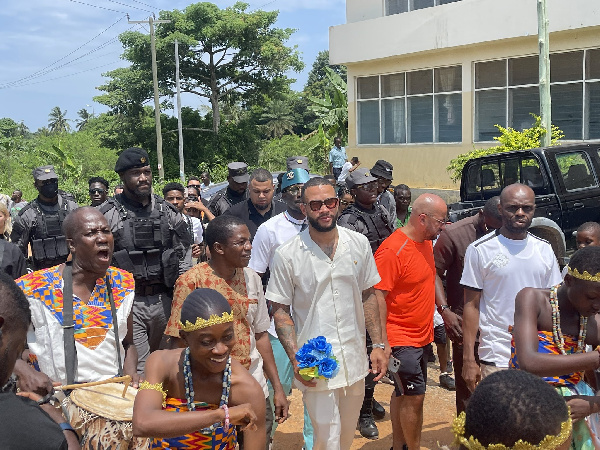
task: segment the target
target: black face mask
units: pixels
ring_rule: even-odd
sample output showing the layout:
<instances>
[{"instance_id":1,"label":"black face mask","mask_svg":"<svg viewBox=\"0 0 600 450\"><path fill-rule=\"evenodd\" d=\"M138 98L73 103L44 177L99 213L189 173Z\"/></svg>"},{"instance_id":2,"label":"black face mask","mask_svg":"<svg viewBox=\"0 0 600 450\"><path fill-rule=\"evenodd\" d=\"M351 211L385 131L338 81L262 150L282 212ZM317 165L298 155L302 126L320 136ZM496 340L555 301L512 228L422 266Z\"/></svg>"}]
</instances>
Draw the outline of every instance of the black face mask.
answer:
<instances>
[{"instance_id":1,"label":"black face mask","mask_svg":"<svg viewBox=\"0 0 600 450\"><path fill-rule=\"evenodd\" d=\"M58 193L58 180L55 181L44 185L40 187L39 186L39 191L42 196L46 198L54 198Z\"/></svg>"}]
</instances>

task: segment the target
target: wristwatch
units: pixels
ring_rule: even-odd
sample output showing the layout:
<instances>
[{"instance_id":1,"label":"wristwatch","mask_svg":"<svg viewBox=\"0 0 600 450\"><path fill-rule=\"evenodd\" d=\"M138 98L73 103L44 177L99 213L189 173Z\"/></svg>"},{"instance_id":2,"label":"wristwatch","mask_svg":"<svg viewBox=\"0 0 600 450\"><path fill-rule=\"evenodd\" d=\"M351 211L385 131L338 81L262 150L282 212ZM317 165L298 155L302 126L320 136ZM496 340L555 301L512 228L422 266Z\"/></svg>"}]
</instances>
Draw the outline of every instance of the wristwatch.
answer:
<instances>
[{"instance_id":1,"label":"wristwatch","mask_svg":"<svg viewBox=\"0 0 600 450\"><path fill-rule=\"evenodd\" d=\"M383 343L376 343L378 344L373 343L372 346L373 349L378 348L384 350L385 348L385 344Z\"/></svg>"},{"instance_id":2,"label":"wristwatch","mask_svg":"<svg viewBox=\"0 0 600 450\"><path fill-rule=\"evenodd\" d=\"M446 304L447 305L442 305L437 308L440 315L442 314L445 309L449 309L450 307L450 306Z\"/></svg>"}]
</instances>

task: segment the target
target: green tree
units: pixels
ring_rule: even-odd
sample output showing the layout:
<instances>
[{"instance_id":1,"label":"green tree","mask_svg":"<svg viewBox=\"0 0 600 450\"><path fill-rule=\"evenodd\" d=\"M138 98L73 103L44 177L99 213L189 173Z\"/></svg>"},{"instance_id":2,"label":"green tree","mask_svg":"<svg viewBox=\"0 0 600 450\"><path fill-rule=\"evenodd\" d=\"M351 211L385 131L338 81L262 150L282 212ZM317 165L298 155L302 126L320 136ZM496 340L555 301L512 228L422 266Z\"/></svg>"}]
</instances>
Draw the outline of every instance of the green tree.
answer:
<instances>
[{"instance_id":1,"label":"green tree","mask_svg":"<svg viewBox=\"0 0 600 450\"><path fill-rule=\"evenodd\" d=\"M530 128L526 128L521 131L516 130L510 127L505 128L497 124L494 126L501 132L500 136L493 138L500 143L500 145L488 148L480 149L475 149L469 152L462 154L451 160L446 169L449 173L452 180L457 182L461 179L463 167L469 160L480 157L497 153L518 150L537 148L541 147L541 138L545 135L546 131L541 124L541 117L531 113L535 120L534 124ZM563 132L556 126L552 124L551 135L551 145L559 145L559 140L564 137Z\"/></svg>"},{"instance_id":2,"label":"green tree","mask_svg":"<svg viewBox=\"0 0 600 450\"><path fill-rule=\"evenodd\" d=\"M88 123L92 116L85 108L83 108L78 111L79 120L78 118L77 121L76 127L78 131L81 131Z\"/></svg>"},{"instance_id":3,"label":"green tree","mask_svg":"<svg viewBox=\"0 0 600 450\"><path fill-rule=\"evenodd\" d=\"M323 51L319 52L308 75L308 78L304 88L304 94L314 97L321 98L325 98L326 94L333 98L335 89L331 85L327 76L326 68L329 68L339 75L345 83L347 80L347 71L346 66L340 65L329 65L329 53L328 49Z\"/></svg>"},{"instance_id":4,"label":"green tree","mask_svg":"<svg viewBox=\"0 0 600 450\"><path fill-rule=\"evenodd\" d=\"M274 27L279 12L254 11L248 12L248 4L239 2L223 10L211 3L203 2L190 5L184 10L161 11L160 19L172 20L167 24L158 24L156 31L156 41L159 84L163 94L172 95L174 87L174 39L179 40L181 90L208 99L212 110L212 129L216 135L221 124L221 106L223 102L258 102L265 92L275 93L289 86L291 80L285 74L291 70L300 71L304 67L295 47L291 48L284 45L295 30ZM151 64L149 36L138 32L125 32L119 36L125 48L124 58L132 63L132 67L105 74L114 79L101 89L108 93L94 100L112 107L127 105L127 99L118 97L124 93L113 87L126 81L140 78L140 82L127 88L124 95L134 94L134 100L151 98Z\"/></svg>"},{"instance_id":5,"label":"green tree","mask_svg":"<svg viewBox=\"0 0 600 450\"><path fill-rule=\"evenodd\" d=\"M19 124L10 118L0 118L0 137L7 137L5 138L17 136L19 135Z\"/></svg>"},{"instance_id":6,"label":"green tree","mask_svg":"<svg viewBox=\"0 0 600 450\"><path fill-rule=\"evenodd\" d=\"M69 119L66 118L67 111L62 111L59 106L55 106L51 111L48 117L49 117L48 125L51 132L56 133L64 133L70 130Z\"/></svg>"},{"instance_id":7,"label":"green tree","mask_svg":"<svg viewBox=\"0 0 600 450\"><path fill-rule=\"evenodd\" d=\"M326 91L324 99L308 95L307 97L311 103L309 109L315 112L319 118L320 124L327 135L331 139L336 136L340 137L342 141L347 142L348 132L348 112L347 89L347 83L334 71L330 67L325 67L326 76L333 91L333 97Z\"/></svg>"},{"instance_id":8,"label":"green tree","mask_svg":"<svg viewBox=\"0 0 600 450\"><path fill-rule=\"evenodd\" d=\"M286 133L293 133L293 129L295 124L294 117L290 104L282 100L273 100L267 104L260 118L263 129L268 136L279 139Z\"/></svg>"}]
</instances>

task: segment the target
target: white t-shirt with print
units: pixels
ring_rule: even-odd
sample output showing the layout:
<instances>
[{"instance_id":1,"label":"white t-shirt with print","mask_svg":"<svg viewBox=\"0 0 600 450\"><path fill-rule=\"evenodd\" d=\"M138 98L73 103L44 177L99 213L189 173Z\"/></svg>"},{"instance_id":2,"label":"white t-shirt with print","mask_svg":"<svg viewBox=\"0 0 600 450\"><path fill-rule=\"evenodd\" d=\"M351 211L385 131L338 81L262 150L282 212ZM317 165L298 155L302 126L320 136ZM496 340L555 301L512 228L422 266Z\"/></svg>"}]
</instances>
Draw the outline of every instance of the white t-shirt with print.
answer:
<instances>
[{"instance_id":1,"label":"white t-shirt with print","mask_svg":"<svg viewBox=\"0 0 600 450\"><path fill-rule=\"evenodd\" d=\"M515 298L519 291L526 287L541 288L548 288L561 282L562 278L557 261L551 246L548 242L529 233L524 240L510 240L496 231L488 234L469 245L466 251L461 282L464 287L481 291L479 328L480 332L479 357L483 361L494 363L497 367L506 368L510 359L511 337L509 330L514 324Z\"/></svg>"}]
</instances>

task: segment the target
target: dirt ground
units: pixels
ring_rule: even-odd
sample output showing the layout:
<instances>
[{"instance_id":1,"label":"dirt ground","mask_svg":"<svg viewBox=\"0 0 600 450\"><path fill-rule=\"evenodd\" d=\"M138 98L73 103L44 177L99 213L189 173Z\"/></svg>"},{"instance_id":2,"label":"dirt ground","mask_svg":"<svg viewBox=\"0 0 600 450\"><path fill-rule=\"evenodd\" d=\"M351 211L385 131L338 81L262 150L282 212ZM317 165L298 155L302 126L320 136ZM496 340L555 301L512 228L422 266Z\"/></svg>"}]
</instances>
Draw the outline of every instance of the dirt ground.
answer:
<instances>
[{"instance_id":1,"label":"dirt ground","mask_svg":"<svg viewBox=\"0 0 600 450\"><path fill-rule=\"evenodd\" d=\"M455 393L439 387L439 366L437 362L428 364L428 373L427 392L425 397L424 418L421 445L421 449L437 449L442 445L450 445L453 439L451 428L451 423L455 416ZM286 422L278 427L274 439L272 450L301 450L303 445L302 431L303 423L303 413L301 393L293 388L290 408L291 416ZM392 429L389 414L389 403L393 387L379 382L375 391L375 398L386 408L386 415L384 419L376 421L379 432L379 440L373 440L365 439L356 431L352 449L375 450L383 449L388 450L392 445Z\"/></svg>"}]
</instances>

